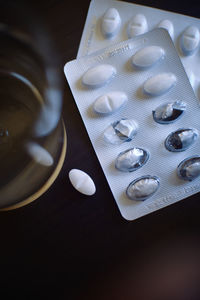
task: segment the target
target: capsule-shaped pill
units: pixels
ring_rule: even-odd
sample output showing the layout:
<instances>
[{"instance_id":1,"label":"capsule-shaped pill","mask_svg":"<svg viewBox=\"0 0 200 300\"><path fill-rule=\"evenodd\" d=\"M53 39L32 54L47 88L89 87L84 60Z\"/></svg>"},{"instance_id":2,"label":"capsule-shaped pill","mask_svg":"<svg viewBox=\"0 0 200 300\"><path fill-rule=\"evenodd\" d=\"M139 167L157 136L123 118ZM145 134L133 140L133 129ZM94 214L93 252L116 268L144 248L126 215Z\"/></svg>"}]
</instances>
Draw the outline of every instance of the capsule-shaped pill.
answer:
<instances>
[{"instance_id":1,"label":"capsule-shaped pill","mask_svg":"<svg viewBox=\"0 0 200 300\"><path fill-rule=\"evenodd\" d=\"M52 156L51 155L45 148L34 142L30 142L26 144L26 149L29 155L33 158L35 162L39 164L47 167L53 165L54 161Z\"/></svg>"},{"instance_id":2,"label":"capsule-shaped pill","mask_svg":"<svg viewBox=\"0 0 200 300\"><path fill-rule=\"evenodd\" d=\"M195 26L190 26L186 28L186 29L182 34L180 40L180 46L183 54L187 56L189 56L193 54L197 49L199 45L200 39L200 34L198 28Z\"/></svg>"},{"instance_id":3,"label":"capsule-shaped pill","mask_svg":"<svg viewBox=\"0 0 200 300\"><path fill-rule=\"evenodd\" d=\"M161 47L157 46L148 46L139 50L133 55L132 60L132 64L138 68L142 68L143 69L151 67L163 58L165 53L163 49Z\"/></svg>"},{"instance_id":4,"label":"capsule-shaped pill","mask_svg":"<svg viewBox=\"0 0 200 300\"><path fill-rule=\"evenodd\" d=\"M181 162L180 163L177 168L177 174L180 179L187 181L192 181L200 176L200 156L193 156L185 159Z\"/></svg>"},{"instance_id":5,"label":"capsule-shaped pill","mask_svg":"<svg viewBox=\"0 0 200 300\"><path fill-rule=\"evenodd\" d=\"M163 20L158 24L158 28L163 28L168 31L168 32L172 39L173 39L174 35L174 28L173 24L170 20L166 19L164 20Z\"/></svg>"},{"instance_id":6,"label":"capsule-shaped pill","mask_svg":"<svg viewBox=\"0 0 200 300\"><path fill-rule=\"evenodd\" d=\"M145 82L143 87L145 92L146 93L152 96L159 96L166 93L167 92L175 85L176 81L176 76L172 73L161 73L149 78L145 81Z\"/></svg>"},{"instance_id":7,"label":"capsule-shaped pill","mask_svg":"<svg viewBox=\"0 0 200 300\"><path fill-rule=\"evenodd\" d=\"M101 29L103 34L106 38L110 38L116 35L120 27L121 21L121 19L118 10L114 8L109 8L105 13L102 18L101 23Z\"/></svg>"},{"instance_id":8,"label":"capsule-shaped pill","mask_svg":"<svg viewBox=\"0 0 200 300\"><path fill-rule=\"evenodd\" d=\"M144 33L148 31L148 26L147 21L144 15L142 14L137 14L130 20L128 24L127 31L128 38L132 38L133 37Z\"/></svg>"},{"instance_id":9,"label":"capsule-shaped pill","mask_svg":"<svg viewBox=\"0 0 200 300\"><path fill-rule=\"evenodd\" d=\"M89 196L94 194L96 192L96 188L94 183L90 176L81 170L77 169L72 169L69 173L69 178L71 183L75 189L81 193Z\"/></svg>"},{"instance_id":10,"label":"capsule-shaped pill","mask_svg":"<svg viewBox=\"0 0 200 300\"><path fill-rule=\"evenodd\" d=\"M118 91L112 91L114 92L110 92L97 98L93 105L94 111L100 114L110 114L115 112L124 105L127 101L127 96L124 92Z\"/></svg>"},{"instance_id":11,"label":"capsule-shaped pill","mask_svg":"<svg viewBox=\"0 0 200 300\"><path fill-rule=\"evenodd\" d=\"M137 201L144 201L151 197L158 189L160 185L160 181L158 177L157 176L153 176L147 175L136 179L130 183L126 191L126 193L129 199Z\"/></svg>"},{"instance_id":12,"label":"capsule-shaped pill","mask_svg":"<svg viewBox=\"0 0 200 300\"><path fill-rule=\"evenodd\" d=\"M82 84L88 87L89 88L97 88L101 87L109 82L116 74L116 69L111 65L107 64L103 64L95 67L90 68L86 71L82 77Z\"/></svg>"}]
</instances>

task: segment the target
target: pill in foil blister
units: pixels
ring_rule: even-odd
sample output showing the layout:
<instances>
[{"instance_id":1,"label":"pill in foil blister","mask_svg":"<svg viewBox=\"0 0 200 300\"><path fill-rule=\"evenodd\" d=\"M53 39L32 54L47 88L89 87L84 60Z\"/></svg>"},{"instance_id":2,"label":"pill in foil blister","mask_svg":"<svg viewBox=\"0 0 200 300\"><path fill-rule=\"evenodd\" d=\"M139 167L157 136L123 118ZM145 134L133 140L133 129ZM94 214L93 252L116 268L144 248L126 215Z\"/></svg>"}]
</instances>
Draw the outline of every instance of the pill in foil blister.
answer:
<instances>
[{"instance_id":1,"label":"pill in foil blister","mask_svg":"<svg viewBox=\"0 0 200 300\"><path fill-rule=\"evenodd\" d=\"M116 73L116 69L111 65L107 64L101 64L97 66L89 69L83 74L82 79L82 83L89 88L97 88L101 87L106 84L114 77Z\"/></svg>"},{"instance_id":2,"label":"pill in foil blister","mask_svg":"<svg viewBox=\"0 0 200 300\"><path fill-rule=\"evenodd\" d=\"M174 203L200 191L200 185L196 183L199 177L199 160L189 158L198 156L200 147L199 131L200 106L196 98L172 40L166 30L162 28L157 28L144 34L135 36L128 40L116 43L89 55L67 63L64 68L65 74L95 151L119 209L123 217L128 220L133 220ZM85 82L80 86L80 77ZM102 72L102 66L106 72ZM188 157L188 161L184 161Z\"/></svg>"},{"instance_id":3,"label":"pill in foil blister","mask_svg":"<svg viewBox=\"0 0 200 300\"><path fill-rule=\"evenodd\" d=\"M93 105L94 111L100 114L111 114L115 112L123 106L128 101L127 96L124 92L118 91L111 91L113 92L109 92L103 95L102 95L96 99Z\"/></svg>"},{"instance_id":4,"label":"pill in foil blister","mask_svg":"<svg viewBox=\"0 0 200 300\"><path fill-rule=\"evenodd\" d=\"M133 16L129 22L128 25L127 30L127 34L128 38L132 38L133 37L144 33L148 30L148 26L147 21L144 15L142 14L138 14L134 16Z\"/></svg>"},{"instance_id":5,"label":"pill in foil blister","mask_svg":"<svg viewBox=\"0 0 200 300\"><path fill-rule=\"evenodd\" d=\"M163 28L168 32L173 41L177 51L181 59L187 74L191 80L191 84L197 98L200 99L200 75L199 71L200 59L199 50L200 36L199 32L200 26L200 19L163 10L138 4L112 0L92 0L89 9L77 56L78 57L84 56L109 46L113 43L117 43L139 35L143 34L156 28ZM113 18L110 18L110 26L113 32L111 40L108 35L102 34L101 23L102 18L108 12L116 9L117 13L113 13ZM114 25L120 23L120 26ZM116 26L117 30L113 30ZM118 21L120 15L120 22Z\"/></svg>"},{"instance_id":6,"label":"pill in foil blister","mask_svg":"<svg viewBox=\"0 0 200 300\"><path fill-rule=\"evenodd\" d=\"M158 28L162 28L167 30L172 39L174 38L174 28L173 24L170 20L166 19L159 22L161 23L158 24Z\"/></svg>"},{"instance_id":7,"label":"pill in foil blister","mask_svg":"<svg viewBox=\"0 0 200 300\"><path fill-rule=\"evenodd\" d=\"M110 38L117 34L117 32L119 29L121 23L121 19L118 11L114 8L109 8L105 13L102 18L101 23L102 31L103 35L107 38Z\"/></svg>"},{"instance_id":8,"label":"pill in foil blister","mask_svg":"<svg viewBox=\"0 0 200 300\"><path fill-rule=\"evenodd\" d=\"M137 67L140 68L148 68L153 66L163 58L165 53L163 49L161 47L155 46L147 46L149 47L145 47L139 50L133 55L132 60L132 64Z\"/></svg>"},{"instance_id":9,"label":"pill in foil blister","mask_svg":"<svg viewBox=\"0 0 200 300\"><path fill-rule=\"evenodd\" d=\"M194 53L198 48L200 40L200 34L198 28L195 26L190 26L183 32L182 36L181 34L180 43L181 49L184 55L189 56L194 54Z\"/></svg>"},{"instance_id":10,"label":"pill in foil blister","mask_svg":"<svg viewBox=\"0 0 200 300\"><path fill-rule=\"evenodd\" d=\"M172 73L159 73L161 74L156 74L156 75L149 78L145 81L143 86L144 90L144 92L152 96L159 96L163 94L168 92L175 84L177 79L176 80L176 76Z\"/></svg>"}]
</instances>

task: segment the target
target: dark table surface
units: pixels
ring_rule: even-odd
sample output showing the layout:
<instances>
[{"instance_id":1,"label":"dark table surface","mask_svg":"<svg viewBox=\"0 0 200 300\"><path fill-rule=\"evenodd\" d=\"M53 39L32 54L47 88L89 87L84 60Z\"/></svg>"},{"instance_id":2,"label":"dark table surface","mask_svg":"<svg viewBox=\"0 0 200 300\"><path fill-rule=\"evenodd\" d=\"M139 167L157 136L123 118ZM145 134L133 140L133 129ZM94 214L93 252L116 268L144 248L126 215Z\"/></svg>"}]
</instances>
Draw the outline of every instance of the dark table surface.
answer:
<instances>
[{"instance_id":1,"label":"dark table surface","mask_svg":"<svg viewBox=\"0 0 200 300\"><path fill-rule=\"evenodd\" d=\"M130 223L121 217L89 139L63 73L64 91L64 102L63 117L66 125L68 138L67 153L63 168L55 182L48 191L37 200L26 206L16 210L0 213L0 283L2 299L10 299L12 295L31 299L47 299L54 297L54 299L125 299L141 300L146 299L198 299L200 255L199 248L200 236L200 195L198 194L134 221ZM77 1L57 0L43 0L41 1L32 1L48 27L55 41L61 62L59 67L63 69L64 64L76 57L77 52L90 0ZM155 7L196 17L200 17L200 6L199 1L138 1L136 3ZM89 173L96 183L97 190L95 196L87 197L77 192L69 182L68 173L72 168L79 168Z\"/></svg>"}]
</instances>

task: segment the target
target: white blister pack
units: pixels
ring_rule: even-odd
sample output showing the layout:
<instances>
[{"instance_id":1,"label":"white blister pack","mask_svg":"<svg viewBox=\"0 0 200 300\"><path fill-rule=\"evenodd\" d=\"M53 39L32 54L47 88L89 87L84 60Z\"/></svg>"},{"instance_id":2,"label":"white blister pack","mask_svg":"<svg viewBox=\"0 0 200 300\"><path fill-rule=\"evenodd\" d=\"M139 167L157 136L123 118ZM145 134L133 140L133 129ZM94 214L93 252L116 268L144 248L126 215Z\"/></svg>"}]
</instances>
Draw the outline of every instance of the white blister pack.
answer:
<instances>
[{"instance_id":1,"label":"white blister pack","mask_svg":"<svg viewBox=\"0 0 200 300\"><path fill-rule=\"evenodd\" d=\"M136 35L149 31L155 28L160 27L167 29L175 45L177 51L181 59L197 98L200 98L200 74L199 70L200 60L199 50L200 36L199 32L200 26L200 19L179 14L154 8L121 1L111 0L92 0L90 5L81 40L77 57L81 57L92 53L93 52L129 38ZM111 34L106 34L106 30L110 33Z\"/></svg>"},{"instance_id":2,"label":"white blister pack","mask_svg":"<svg viewBox=\"0 0 200 300\"><path fill-rule=\"evenodd\" d=\"M169 205L200 191L200 160L199 156L200 142L199 134L200 126L200 107L173 43L167 31L159 28L128 40L111 46L84 57L66 63L64 71L75 100L92 143L116 202L123 217L128 220L132 220ZM182 162L186 159L186 163Z\"/></svg>"}]
</instances>

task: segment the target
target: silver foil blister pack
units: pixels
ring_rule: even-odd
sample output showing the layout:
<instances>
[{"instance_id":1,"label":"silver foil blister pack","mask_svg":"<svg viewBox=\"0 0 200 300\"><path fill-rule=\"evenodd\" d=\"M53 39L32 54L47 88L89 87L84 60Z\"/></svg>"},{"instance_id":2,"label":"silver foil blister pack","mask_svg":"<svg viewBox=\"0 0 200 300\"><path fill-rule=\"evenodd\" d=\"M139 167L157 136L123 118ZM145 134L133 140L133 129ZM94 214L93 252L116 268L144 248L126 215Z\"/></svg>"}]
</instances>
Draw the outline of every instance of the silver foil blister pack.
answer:
<instances>
[{"instance_id":1,"label":"silver foil blister pack","mask_svg":"<svg viewBox=\"0 0 200 300\"><path fill-rule=\"evenodd\" d=\"M200 146L199 132L200 128L200 110L199 103L195 95L173 43L167 31L163 29L156 29L144 34L100 50L94 53L67 63L64 68L64 72L94 148L116 202L123 217L128 220L132 220L174 203L200 191L200 181L197 177L200 173L200 166L198 158ZM183 170L192 164L192 182ZM152 49L157 49L155 57L152 53ZM127 151L131 156L127 164ZM193 161L183 162L194 156ZM129 164L136 158L133 167Z\"/></svg>"},{"instance_id":2,"label":"silver foil blister pack","mask_svg":"<svg viewBox=\"0 0 200 300\"><path fill-rule=\"evenodd\" d=\"M79 48L77 57L82 57L100 49L122 41L128 39L131 35L138 34L141 32L150 31L158 27L162 27L168 30L183 64L197 98L200 98L200 75L199 71L200 57L199 42L200 38L199 34L200 24L200 20L196 18L171 12L127 2L123 1L109 0L92 0L89 9L84 29ZM113 34L106 34L102 25L103 19L107 19L109 23L113 18L119 19L118 25ZM115 9L120 16L116 16L116 13L108 13L108 9ZM186 37L186 47L182 47L183 42ZM187 43L188 39L190 44L188 49L187 47Z\"/></svg>"}]
</instances>

